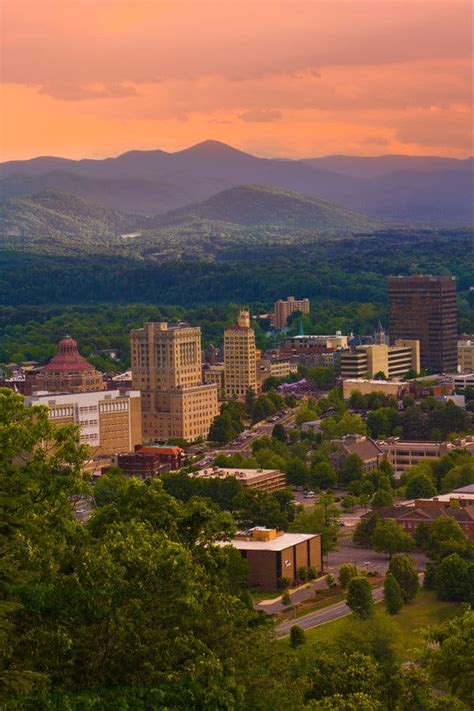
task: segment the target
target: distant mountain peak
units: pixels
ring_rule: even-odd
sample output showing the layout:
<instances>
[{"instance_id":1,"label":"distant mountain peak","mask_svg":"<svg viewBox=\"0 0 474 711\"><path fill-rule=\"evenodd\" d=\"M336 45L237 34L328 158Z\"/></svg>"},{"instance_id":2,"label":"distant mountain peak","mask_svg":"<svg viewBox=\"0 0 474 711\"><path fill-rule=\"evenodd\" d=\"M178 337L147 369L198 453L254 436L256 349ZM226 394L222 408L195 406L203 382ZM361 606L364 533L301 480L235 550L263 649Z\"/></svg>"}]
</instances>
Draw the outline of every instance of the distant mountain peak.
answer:
<instances>
[{"instance_id":1,"label":"distant mountain peak","mask_svg":"<svg viewBox=\"0 0 474 711\"><path fill-rule=\"evenodd\" d=\"M250 155L225 143L215 140L210 139L198 143L185 149L176 152L175 155L192 154L211 158L232 156L238 154L251 157Z\"/></svg>"}]
</instances>

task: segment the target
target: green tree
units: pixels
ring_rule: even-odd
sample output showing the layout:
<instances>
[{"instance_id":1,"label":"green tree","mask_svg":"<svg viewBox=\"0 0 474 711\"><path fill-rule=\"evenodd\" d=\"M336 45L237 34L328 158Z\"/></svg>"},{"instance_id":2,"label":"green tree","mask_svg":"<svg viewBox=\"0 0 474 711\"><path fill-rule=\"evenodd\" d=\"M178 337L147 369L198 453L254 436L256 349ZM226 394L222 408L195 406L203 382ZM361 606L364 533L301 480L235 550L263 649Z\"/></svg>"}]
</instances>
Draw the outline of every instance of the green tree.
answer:
<instances>
[{"instance_id":1,"label":"green tree","mask_svg":"<svg viewBox=\"0 0 474 711\"><path fill-rule=\"evenodd\" d=\"M343 589L347 588L350 582L353 578L358 576L358 571L356 566L352 563L345 563L340 566L338 576L340 585Z\"/></svg>"},{"instance_id":2,"label":"green tree","mask_svg":"<svg viewBox=\"0 0 474 711\"><path fill-rule=\"evenodd\" d=\"M290 630L290 644L293 649L295 649L304 645L306 641L306 637L303 628L298 625L293 625Z\"/></svg>"},{"instance_id":3,"label":"green tree","mask_svg":"<svg viewBox=\"0 0 474 711\"><path fill-rule=\"evenodd\" d=\"M96 506L101 506L112 503L118 500L127 487L127 478L120 468L113 467L105 474L100 477L96 482L93 488L93 495Z\"/></svg>"},{"instance_id":4,"label":"green tree","mask_svg":"<svg viewBox=\"0 0 474 711\"><path fill-rule=\"evenodd\" d=\"M462 559L456 552L445 557L436 564L434 576L436 593L441 600L469 602L474 602L474 563Z\"/></svg>"},{"instance_id":5,"label":"green tree","mask_svg":"<svg viewBox=\"0 0 474 711\"><path fill-rule=\"evenodd\" d=\"M405 533L399 524L395 521L391 519L387 519L378 523L372 536L371 543L373 548L376 552L389 554L390 560L395 553L408 552L414 548L414 540L409 534Z\"/></svg>"},{"instance_id":6,"label":"green tree","mask_svg":"<svg viewBox=\"0 0 474 711\"><path fill-rule=\"evenodd\" d=\"M339 476L342 484L348 484L353 481L362 479L365 470L363 461L357 453L350 453L345 458L341 466Z\"/></svg>"},{"instance_id":7,"label":"green tree","mask_svg":"<svg viewBox=\"0 0 474 711\"><path fill-rule=\"evenodd\" d=\"M278 423L273 427L272 432L272 438L276 439L286 444L287 439L286 434L285 428L282 424Z\"/></svg>"},{"instance_id":8,"label":"green tree","mask_svg":"<svg viewBox=\"0 0 474 711\"><path fill-rule=\"evenodd\" d=\"M419 589L419 584L418 575L412 559L408 555L400 554L393 557L389 564L389 572L394 576L400 587L404 602L408 602L415 597Z\"/></svg>"},{"instance_id":9,"label":"green tree","mask_svg":"<svg viewBox=\"0 0 474 711\"><path fill-rule=\"evenodd\" d=\"M409 499L413 499L430 498L436 495L436 489L431 477L424 473L420 472L412 476L408 481L406 488L406 497Z\"/></svg>"},{"instance_id":10,"label":"green tree","mask_svg":"<svg viewBox=\"0 0 474 711\"><path fill-rule=\"evenodd\" d=\"M376 491L371 500L371 505L373 509L391 506L394 504L394 493L390 490L385 489L381 489Z\"/></svg>"},{"instance_id":11,"label":"green tree","mask_svg":"<svg viewBox=\"0 0 474 711\"><path fill-rule=\"evenodd\" d=\"M463 701L471 708L474 700L474 681L473 677L474 659L474 611L468 609L464 614L442 623L429 627L426 631L428 646L425 653L425 661L429 666L433 679L447 687L447 690Z\"/></svg>"},{"instance_id":12,"label":"green tree","mask_svg":"<svg viewBox=\"0 0 474 711\"><path fill-rule=\"evenodd\" d=\"M385 576L384 581L384 602L388 612L392 615L397 614L403 605L404 602L400 586L398 582L392 573L388 571Z\"/></svg>"},{"instance_id":13,"label":"green tree","mask_svg":"<svg viewBox=\"0 0 474 711\"><path fill-rule=\"evenodd\" d=\"M430 524L429 536L425 551L431 559L436 560L452 553L462 551L466 546L466 538L462 528L456 520L450 516L441 516Z\"/></svg>"},{"instance_id":14,"label":"green tree","mask_svg":"<svg viewBox=\"0 0 474 711\"><path fill-rule=\"evenodd\" d=\"M354 531L353 540L356 544L368 547L371 543L372 537L377 526L381 520L379 515L375 510L367 516L362 518L361 518Z\"/></svg>"},{"instance_id":15,"label":"green tree","mask_svg":"<svg viewBox=\"0 0 474 711\"><path fill-rule=\"evenodd\" d=\"M348 588L347 599L346 601L354 616L362 619L366 619L372 616L374 606L371 587L370 584L366 578L361 576L356 576L350 580Z\"/></svg>"}]
</instances>

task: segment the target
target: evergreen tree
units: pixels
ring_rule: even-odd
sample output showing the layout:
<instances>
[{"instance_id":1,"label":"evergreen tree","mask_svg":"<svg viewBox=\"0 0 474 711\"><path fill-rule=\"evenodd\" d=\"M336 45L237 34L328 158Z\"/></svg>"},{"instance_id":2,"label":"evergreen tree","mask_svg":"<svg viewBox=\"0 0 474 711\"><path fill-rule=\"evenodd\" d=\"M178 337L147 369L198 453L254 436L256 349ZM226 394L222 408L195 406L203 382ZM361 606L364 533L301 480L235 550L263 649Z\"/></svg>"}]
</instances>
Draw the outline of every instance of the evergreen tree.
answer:
<instances>
[{"instance_id":1,"label":"evergreen tree","mask_svg":"<svg viewBox=\"0 0 474 711\"><path fill-rule=\"evenodd\" d=\"M290 644L293 649L300 647L304 645L306 641L306 637L303 628L298 625L293 625L290 630Z\"/></svg>"},{"instance_id":2,"label":"evergreen tree","mask_svg":"<svg viewBox=\"0 0 474 711\"><path fill-rule=\"evenodd\" d=\"M361 576L356 576L350 580L348 588L347 600L347 604L350 608L354 616L362 619L366 619L372 616L374 606L371 587L367 579Z\"/></svg>"},{"instance_id":3,"label":"evergreen tree","mask_svg":"<svg viewBox=\"0 0 474 711\"><path fill-rule=\"evenodd\" d=\"M399 584L404 601L407 602L415 598L419 588L419 584L418 575L413 561L407 554L400 554L393 557L389 564L389 570L395 578Z\"/></svg>"},{"instance_id":4,"label":"evergreen tree","mask_svg":"<svg viewBox=\"0 0 474 711\"><path fill-rule=\"evenodd\" d=\"M388 571L385 576L384 583L384 601L388 612L392 615L397 614L403 605L404 602L400 585L392 573Z\"/></svg>"}]
</instances>

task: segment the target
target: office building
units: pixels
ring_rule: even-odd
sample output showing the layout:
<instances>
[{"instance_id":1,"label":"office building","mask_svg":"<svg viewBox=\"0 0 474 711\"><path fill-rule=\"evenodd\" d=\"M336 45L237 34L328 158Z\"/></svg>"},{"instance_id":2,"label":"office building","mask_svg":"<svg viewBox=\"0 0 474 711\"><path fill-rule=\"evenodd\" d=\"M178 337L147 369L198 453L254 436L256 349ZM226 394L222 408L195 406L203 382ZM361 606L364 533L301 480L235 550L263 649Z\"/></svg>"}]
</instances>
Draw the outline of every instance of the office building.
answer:
<instances>
[{"instance_id":1,"label":"office building","mask_svg":"<svg viewBox=\"0 0 474 711\"><path fill-rule=\"evenodd\" d=\"M58 343L58 351L45 366L28 371L26 375L27 386L27 392L32 393L40 391L67 393L77 393L94 391L106 389L106 384L101 373L83 357L79 353L76 340L67 336Z\"/></svg>"},{"instance_id":2,"label":"office building","mask_svg":"<svg viewBox=\"0 0 474 711\"><path fill-rule=\"evenodd\" d=\"M458 508L451 508L448 502L435 499L417 499L412 503L389 507L382 507L377 509L377 513L383 521L388 520L394 520L408 533L413 535L420 524L430 525L432 523L442 517L449 517L455 520L462 529L466 537L470 540L474 540L474 506L468 505ZM361 516L362 520L371 518L372 512L369 512Z\"/></svg>"},{"instance_id":3,"label":"office building","mask_svg":"<svg viewBox=\"0 0 474 711\"><path fill-rule=\"evenodd\" d=\"M175 326L170 326L165 322L148 322L143 328L131 330L131 359L133 387L142 393L142 420L144 441L149 442L154 440L165 441L171 438L180 438L190 441L207 436L214 417L218 414L218 386L214 383L202 385L201 342L201 333L200 328L181 323Z\"/></svg>"},{"instance_id":4,"label":"office building","mask_svg":"<svg viewBox=\"0 0 474 711\"><path fill-rule=\"evenodd\" d=\"M211 478L218 479L224 479L229 477L233 477L246 488L257 489L264 491L270 492L282 489L286 487L286 477L284 473L278 470L224 468L215 466L194 472L190 476L207 479Z\"/></svg>"},{"instance_id":5,"label":"office building","mask_svg":"<svg viewBox=\"0 0 474 711\"><path fill-rule=\"evenodd\" d=\"M222 392L225 388L225 369L223 363L217 363L213 364L205 363L203 367L203 382L206 384L212 383L216 383L218 387L218 395L220 396Z\"/></svg>"},{"instance_id":6,"label":"office building","mask_svg":"<svg viewBox=\"0 0 474 711\"><path fill-rule=\"evenodd\" d=\"M456 449L464 449L474 456L474 436L468 436L449 442L419 441L403 441L396 437L391 437L384 441L378 441L378 445L382 450L384 455L393 466L395 470L395 474L399 475L414 465L427 460L438 459L451 452Z\"/></svg>"},{"instance_id":7,"label":"office building","mask_svg":"<svg viewBox=\"0 0 474 711\"><path fill-rule=\"evenodd\" d=\"M287 327L288 318L293 312L298 311L305 315L309 314L310 310L310 304L309 299L305 298L301 300L297 300L292 296L288 296L286 301L282 300L277 301L274 306L274 313L270 314L271 321L274 327L280 330Z\"/></svg>"},{"instance_id":8,"label":"office building","mask_svg":"<svg viewBox=\"0 0 474 711\"><path fill-rule=\"evenodd\" d=\"M474 373L474 340L468 339L470 340L461 340L457 342L458 364L458 369L460 373L465 374Z\"/></svg>"},{"instance_id":9,"label":"office building","mask_svg":"<svg viewBox=\"0 0 474 711\"><path fill-rule=\"evenodd\" d=\"M80 443L90 445L92 457L129 452L142 442L141 409L140 392L112 390L81 393L58 394L54 393L39 393L25 398L25 406L43 405L49 409L48 418L56 425L78 424L80 428Z\"/></svg>"},{"instance_id":10,"label":"office building","mask_svg":"<svg viewBox=\"0 0 474 711\"><path fill-rule=\"evenodd\" d=\"M312 567L318 574L322 569L322 554L320 534L288 533L261 527L256 527L248 530L239 532L232 541L219 543L222 545L231 545L240 552L243 558L247 561L249 569L249 585L265 591L277 590L281 580L286 579L293 585L298 582L298 569Z\"/></svg>"},{"instance_id":11,"label":"office building","mask_svg":"<svg viewBox=\"0 0 474 711\"><path fill-rule=\"evenodd\" d=\"M420 365L434 373L453 372L457 370L457 326L456 277L449 276L413 275L415 276L392 276L388 278L389 310L389 329L391 339L416 339L420 341Z\"/></svg>"},{"instance_id":12,"label":"office building","mask_svg":"<svg viewBox=\"0 0 474 711\"><path fill-rule=\"evenodd\" d=\"M255 343L255 334L250 325L249 311L241 311L237 320L237 325L228 327L224 333L224 354L225 386L226 395L229 399L234 397L243 401L249 388L256 394L258 390L257 369L257 355Z\"/></svg>"},{"instance_id":13,"label":"office building","mask_svg":"<svg viewBox=\"0 0 474 711\"><path fill-rule=\"evenodd\" d=\"M395 346L379 345L358 346L355 350L343 353L340 360L342 378L371 378L382 372L386 378L401 378L411 370L419 373L420 365L420 358L419 341L395 340Z\"/></svg>"}]
</instances>

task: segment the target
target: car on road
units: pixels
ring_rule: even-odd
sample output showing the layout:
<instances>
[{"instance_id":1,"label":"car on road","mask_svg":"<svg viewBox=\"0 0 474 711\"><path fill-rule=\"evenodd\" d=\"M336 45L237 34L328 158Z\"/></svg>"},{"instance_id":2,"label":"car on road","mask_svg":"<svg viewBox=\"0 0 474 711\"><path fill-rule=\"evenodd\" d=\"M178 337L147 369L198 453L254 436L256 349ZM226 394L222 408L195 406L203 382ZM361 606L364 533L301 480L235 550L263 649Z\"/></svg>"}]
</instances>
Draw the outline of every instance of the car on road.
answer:
<instances>
[{"instance_id":1,"label":"car on road","mask_svg":"<svg viewBox=\"0 0 474 711\"><path fill-rule=\"evenodd\" d=\"M305 499L306 498L314 498L315 496L315 492L313 491L309 491L304 494Z\"/></svg>"}]
</instances>

